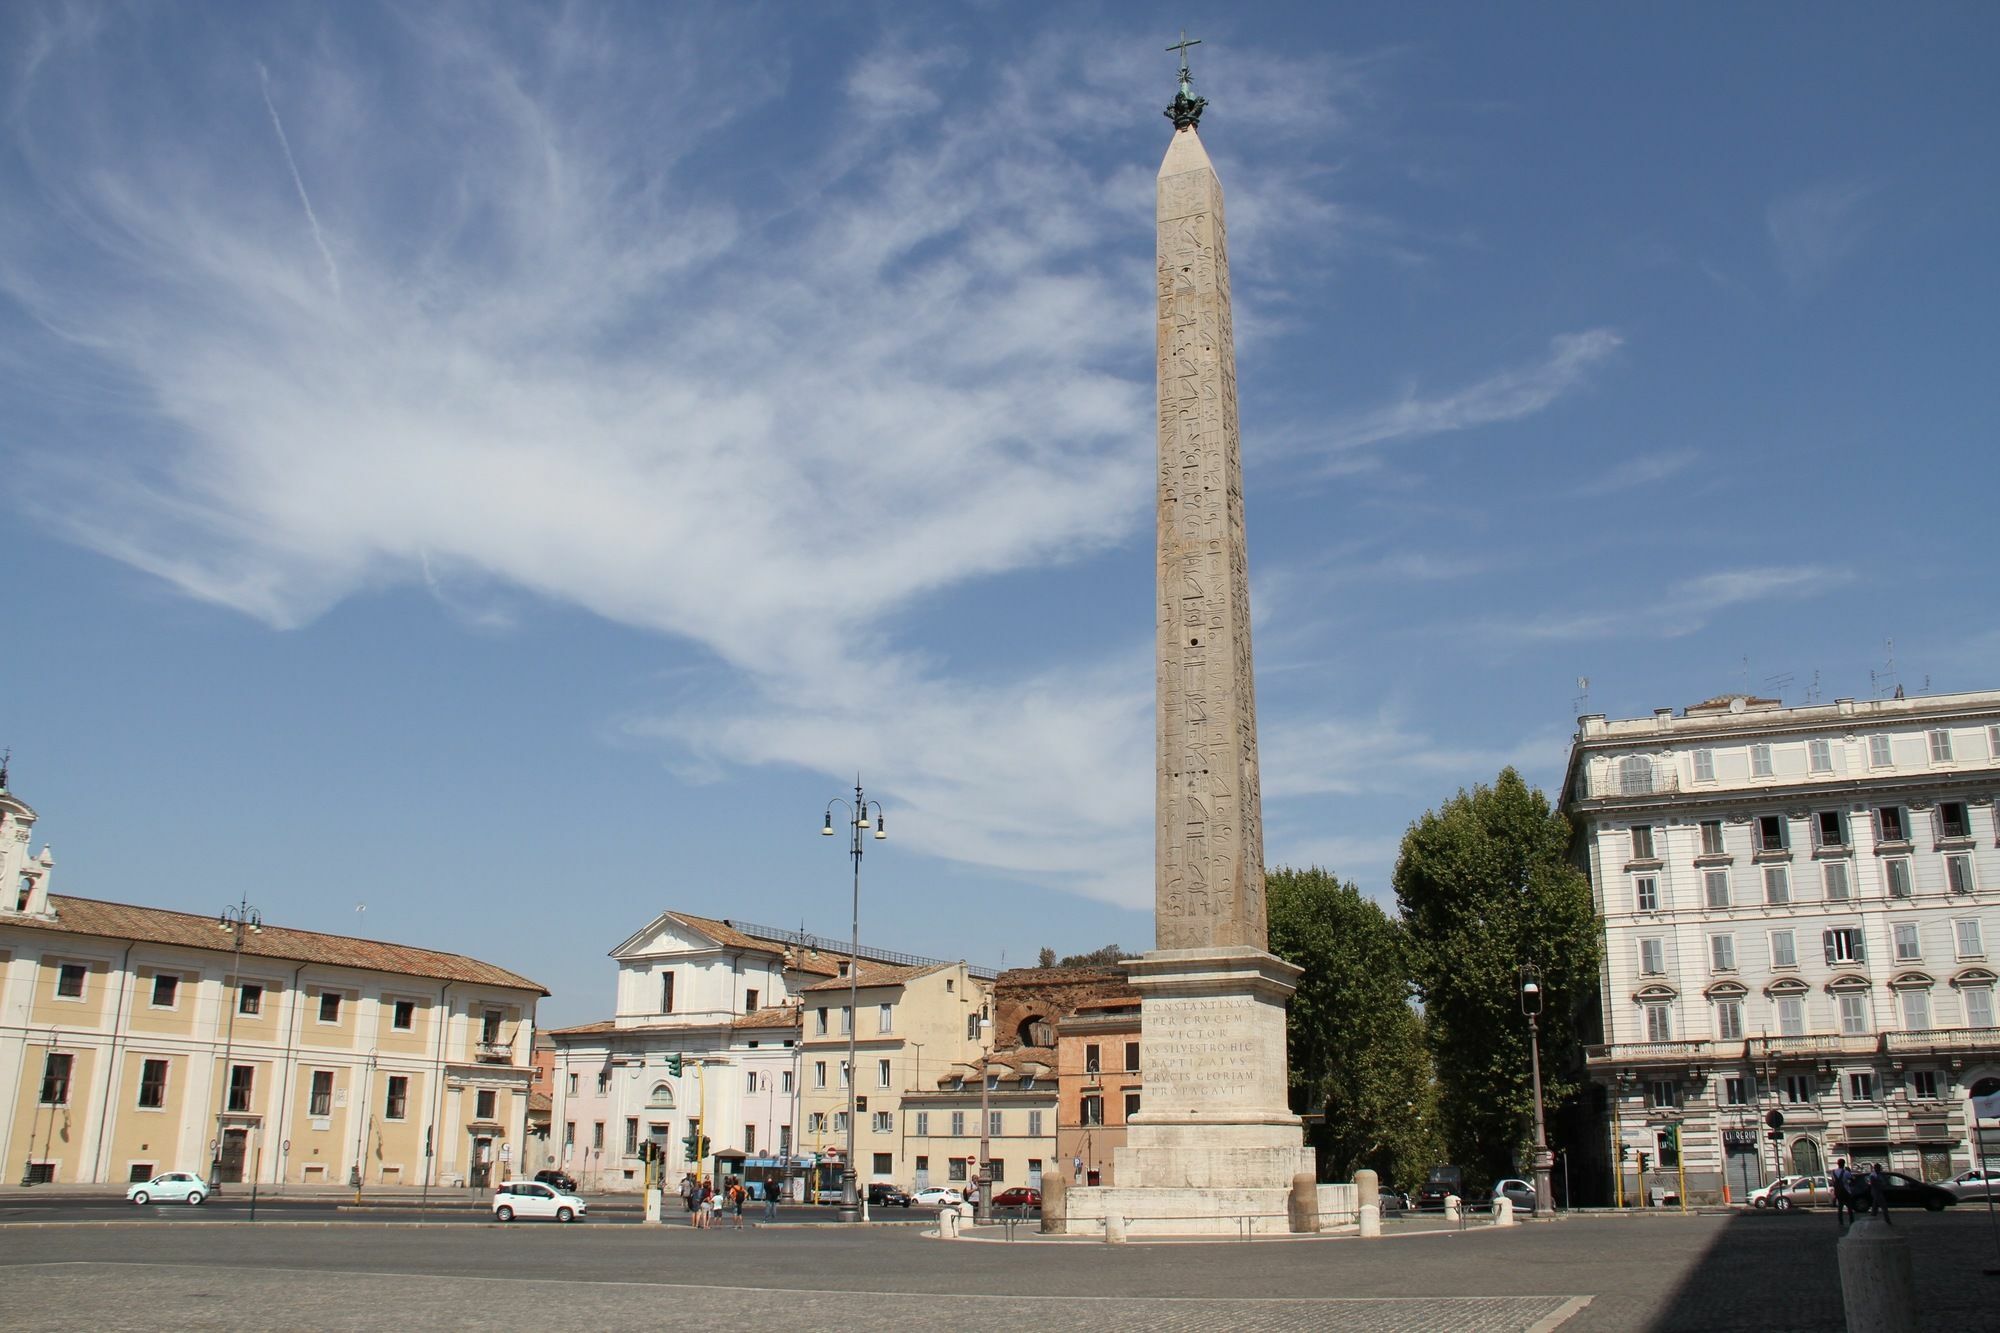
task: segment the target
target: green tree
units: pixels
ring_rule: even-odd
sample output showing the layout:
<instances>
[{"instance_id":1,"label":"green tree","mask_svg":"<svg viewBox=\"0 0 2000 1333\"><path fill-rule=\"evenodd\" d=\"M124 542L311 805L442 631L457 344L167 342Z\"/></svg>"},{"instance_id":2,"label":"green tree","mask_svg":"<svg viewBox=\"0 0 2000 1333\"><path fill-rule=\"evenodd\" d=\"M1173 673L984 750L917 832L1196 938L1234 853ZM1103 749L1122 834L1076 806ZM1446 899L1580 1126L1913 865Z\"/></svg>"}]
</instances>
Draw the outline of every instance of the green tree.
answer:
<instances>
[{"instance_id":1,"label":"green tree","mask_svg":"<svg viewBox=\"0 0 2000 1333\"><path fill-rule=\"evenodd\" d=\"M1052 948L1045 946L1040 948L1038 955L1037 966L1041 968L1050 968L1056 966L1056 954Z\"/></svg>"},{"instance_id":2,"label":"green tree","mask_svg":"<svg viewBox=\"0 0 2000 1333\"><path fill-rule=\"evenodd\" d=\"M1400 929L1378 904L1322 869L1275 869L1266 876L1270 949L1279 956L1305 969L1290 1003L1288 1023L1292 1109L1325 1117L1309 1134L1322 1179L1346 1181L1360 1168L1376 1169L1386 1187L1415 1188L1429 1166L1442 1160L1431 1061L1423 1041L1421 1016L1411 1007L1409 977Z\"/></svg>"},{"instance_id":3,"label":"green tree","mask_svg":"<svg viewBox=\"0 0 2000 1333\"><path fill-rule=\"evenodd\" d=\"M1568 861L1568 822L1510 766L1491 785L1463 791L1413 824L1403 839L1394 879L1412 977L1425 1011L1425 1028L1437 1072L1445 1139L1454 1159L1476 1183L1491 1182L1527 1159L1532 1139L1533 1106L1528 1030L1520 1005L1518 967L1532 961L1543 973L1544 1008L1540 1022L1545 1106L1551 1108L1578 1090L1579 1024L1595 999L1598 937L1589 880Z\"/></svg>"},{"instance_id":4,"label":"green tree","mask_svg":"<svg viewBox=\"0 0 2000 1333\"><path fill-rule=\"evenodd\" d=\"M1091 952L1063 957L1057 965L1064 967L1087 967L1091 966L1114 967L1127 955L1118 944L1112 943Z\"/></svg>"}]
</instances>

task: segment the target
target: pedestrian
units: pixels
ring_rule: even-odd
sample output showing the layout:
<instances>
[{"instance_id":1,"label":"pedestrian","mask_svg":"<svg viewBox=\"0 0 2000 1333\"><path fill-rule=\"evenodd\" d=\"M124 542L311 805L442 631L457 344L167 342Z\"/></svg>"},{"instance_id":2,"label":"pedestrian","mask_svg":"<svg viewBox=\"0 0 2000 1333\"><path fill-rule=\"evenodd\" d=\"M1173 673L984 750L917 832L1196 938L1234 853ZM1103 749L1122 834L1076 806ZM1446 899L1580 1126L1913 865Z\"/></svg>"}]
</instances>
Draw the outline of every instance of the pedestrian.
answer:
<instances>
[{"instance_id":1,"label":"pedestrian","mask_svg":"<svg viewBox=\"0 0 2000 1333\"><path fill-rule=\"evenodd\" d=\"M745 1225L744 1213L747 1196L747 1190L741 1181L732 1176L728 1190L728 1198L734 1221L734 1229L743 1230Z\"/></svg>"},{"instance_id":2,"label":"pedestrian","mask_svg":"<svg viewBox=\"0 0 2000 1333\"><path fill-rule=\"evenodd\" d=\"M769 1223L776 1222L778 1214L778 1194L780 1186L779 1182L771 1181L766 1181L764 1187L764 1222Z\"/></svg>"},{"instance_id":3,"label":"pedestrian","mask_svg":"<svg viewBox=\"0 0 2000 1333\"><path fill-rule=\"evenodd\" d=\"M686 1211L691 1214L695 1211L696 1189L696 1183L692 1174L684 1174L679 1190Z\"/></svg>"},{"instance_id":4,"label":"pedestrian","mask_svg":"<svg viewBox=\"0 0 2000 1333\"><path fill-rule=\"evenodd\" d=\"M1837 1227L1843 1227L1852 1221L1854 1216L1853 1182L1852 1175L1844 1159L1837 1159L1830 1177L1830 1184L1836 1207Z\"/></svg>"},{"instance_id":5,"label":"pedestrian","mask_svg":"<svg viewBox=\"0 0 2000 1333\"><path fill-rule=\"evenodd\" d=\"M1868 1194L1871 1207L1880 1214L1882 1221L1886 1224L1892 1224L1889 1214L1887 1191L1888 1182L1881 1163L1877 1162L1873 1166L1868 1179Z\"/></svg>"}]
</instances>

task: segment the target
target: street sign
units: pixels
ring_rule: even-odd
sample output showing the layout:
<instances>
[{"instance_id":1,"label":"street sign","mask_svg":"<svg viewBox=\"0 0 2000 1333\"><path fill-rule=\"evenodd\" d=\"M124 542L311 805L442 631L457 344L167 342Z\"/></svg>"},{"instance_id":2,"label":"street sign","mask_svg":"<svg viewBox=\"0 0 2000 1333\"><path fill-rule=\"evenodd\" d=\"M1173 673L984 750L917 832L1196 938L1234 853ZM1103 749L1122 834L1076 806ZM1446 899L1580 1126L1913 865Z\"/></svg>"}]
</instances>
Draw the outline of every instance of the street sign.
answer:
<instances>
[{"instance_id":1,"label":"street sign","mask_svg":"<svg viewBox=\"0 0 2000 1333\"><path fill-rule=\"evenodd\" d=\"M1771 1130L1781 1130L1785 1123L1785 1116L1780 1110L1772 1109L1765 1117L1765 1122Z\"/></svg>"}]
</instances>

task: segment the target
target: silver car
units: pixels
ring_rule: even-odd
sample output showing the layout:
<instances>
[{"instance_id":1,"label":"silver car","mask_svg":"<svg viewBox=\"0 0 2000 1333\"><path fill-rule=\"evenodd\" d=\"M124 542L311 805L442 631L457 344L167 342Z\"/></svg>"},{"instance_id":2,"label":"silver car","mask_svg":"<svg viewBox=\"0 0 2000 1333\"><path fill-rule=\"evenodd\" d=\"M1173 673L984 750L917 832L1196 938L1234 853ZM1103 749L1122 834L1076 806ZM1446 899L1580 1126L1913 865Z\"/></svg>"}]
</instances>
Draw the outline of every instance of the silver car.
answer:
<instances>
[{"instance_id":1,"label":"silver car","mask_svg":"<svg viewBox=\"0 0 2000 1333\"><path fill-rule=\"evenodd\" d=\"M1989 1198L2000 1199L2000 1170L1976 1168L1962 1172L1943 1184L1944 1188L1956 1195L1961 1200L1985 1200Z\"/></svg>"}]
</instances>

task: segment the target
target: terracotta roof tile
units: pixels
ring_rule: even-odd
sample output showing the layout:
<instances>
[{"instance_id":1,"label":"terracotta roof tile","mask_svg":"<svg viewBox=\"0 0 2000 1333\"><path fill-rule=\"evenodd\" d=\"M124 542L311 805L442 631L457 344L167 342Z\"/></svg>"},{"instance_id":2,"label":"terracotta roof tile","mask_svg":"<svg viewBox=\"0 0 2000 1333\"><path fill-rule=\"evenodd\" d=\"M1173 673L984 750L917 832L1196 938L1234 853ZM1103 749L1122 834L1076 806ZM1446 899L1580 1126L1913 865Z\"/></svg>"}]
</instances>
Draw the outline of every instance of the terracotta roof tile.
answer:
<instances>
[{"instance_id":1,"label":"terracotta roof tile","mask_svg":"<svg viewBox=\"0 0 2000 1333\"><path fill-rule=\"evenodd\" d=\"M911 980L957 965L944 963L899 966L864 960L860 963L857 979L859 986L875 986L904 984ZM836 976L803 988L807 991L824 991L844 989L849 986L849 978Z\"/></svg>"},{"instance_id":2,"label":"terracotta roof tile","mask_svg":"<svg viewBox=\"0 0 2000 1333\"><path fill-rule=\"evenodd\" d=\"M530 990L545 996L551 993L538 983L513 972L458 954L265 924L260 931L244 933L242 951L244 955L396 973L463 983ZM15 926L106 938L173 945L227 954L233 951L233 936L218 929L215 917L51 894L55 920L26 916L9 918Z\"/></svg>"},{"instance_id":3,"label":"terracotta roof tile","mask_svg":"<svg viewBox=\"0 0 2000 1333\"><path fill-rule=\"evenodd\" d=\"M619 1030L614 1020L601 1020L590 1023L557 1029L546 1029L546 1034L552 1037L568 1037L606 1034Z\"/></svg>"},{"instance_id":4,"label":"terracotta roof tile","mask_svg":"<svg viewBox=\"0 0 2000 1333\"><path fill-rule=\"evenodd\" d=\"M735 1019L732 1026L737 1029L783 1029L800 1027L802 1020L802 1008L796 1004L764 1007Z\"/></svg>"}]
</instances>

